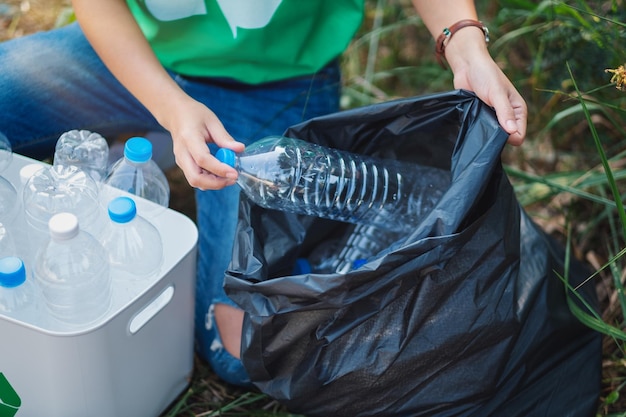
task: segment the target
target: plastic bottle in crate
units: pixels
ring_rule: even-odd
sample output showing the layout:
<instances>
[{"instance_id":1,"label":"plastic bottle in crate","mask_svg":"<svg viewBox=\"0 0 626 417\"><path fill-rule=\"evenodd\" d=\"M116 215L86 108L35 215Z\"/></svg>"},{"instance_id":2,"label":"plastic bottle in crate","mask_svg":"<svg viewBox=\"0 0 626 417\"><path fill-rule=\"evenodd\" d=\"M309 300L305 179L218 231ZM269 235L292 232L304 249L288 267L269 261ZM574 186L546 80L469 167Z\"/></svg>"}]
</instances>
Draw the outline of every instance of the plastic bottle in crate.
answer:
<instances>
[{"instance_id":1,"label":"plastic bottle in crate","mask_svg":"<svg viewBox=\"0 0 626 417\"><path fill-rule=\"evenodd\" d=\"M62 134L56 142L55 151L53 161L53 165L73 165L79 167L93 178L97 182L101 182L106 176L108 172L108 166L109 148L106 139L97 133L86 130L72 130Z\"/></svg>"},{"instance_id":2,"label":"plastic bottle in crate","mask_svg":"<svg viewBox=\"0 0 626 417\"><path fill-rule=\"evenodd\" d=\"M154 276L159 272L163 259L163 247L160 234L156 227L142 216L138 215L136 205L133 199L129 197L124 196L113 199L108 205L109 223L103 234L101 241L104 248L107 251L113 277L125 277L131 279L136 279Z\"/></svg>"},{"instance_id":3,"label":"plastic bottle in crate","mask_svg":"<svg viewBox=\"0 0 626 417\"><path fill-rule=\"evenodd\" d=\"M80 229L77 217L71 213L59 213L51 217L49 223L50 238L38 253L34 271L36 281L41 291L43 300L51 316L60 323L75 327L91 323L105 315L111 304L112 289L109 263L104 248L92 235Z\"/></svg>"},{"instance_id":4,"label":"plastic bottle in crate","mask_svg":"<svg viewBox=\"0 0 626 417\"><path fill-rule=\"evenodd\" d=\"M169 184L164 173L152 159L152 143L146 139L141 137L134 137L127 140L124 147L124 156L112 165L107 176L104 181L106 185L133 195L147 199L163 207L168 207L170 192ZM107 202L116 196L108 192L105 196Z\"/></svg>"},{"instance_id":5,"label":"plastic bottle in crate","mask_svg":"<svg viewBox=\"0 0 626 417\"><path fill-rule=\"evenodd\" d=\"M78 217L82 229L97 237L101 234L104 223L104 218L99 199L99 188L94 179L79 167L70 165L59 165L46 167L33 173L26 182L22 192L23 207L26 227L31 248L36 251L42 243L47 240L49 236L48 223L53 215L64 212L72 213Z\"/></svg>"},{"instance_id":6,"label":"plastic bottle in crate","mask_svg":"<svg viewBox=\"0 0 626 417\"><path fill-rule=\"evenodd\" d=\"M37 301L35 289L30 280L28 281L24 263L19 257L13 256L0 257L0 313L18 320L32 323L36 319Z\"/></svg>"},{"instance_id":7,"label":"plastic bottle in crate","mask_svg":"<svg viewBox=\"0 0 626 417\"><path fill-rule=\"evenodd\" d=\"M0 172L3 172L11 163L13 159L13 153L11 144L8 138L0 131Z\"/></svg>"},{"instance_id":8,"label":"plastic bottle in crate","mask_svg":"<svg viewBox=\"0 0 626 417\"><path fill-rule=\"evenodd\" d=\"M9 166L13 158L12 148L10 143L5 135L0 132L0 222L6 226L9 227L18 214L19 208L19 202L17 189L8 179L1 175Z\"/></svg>"},{"instance_id":9,"label":"plastic bottle in crate","mask_svg":"<svg viewBox=\"0 0 626 417\"><path fill-rule=\"evenodd\" d=\"M17 227L16 222L19 214L18 195L17 191L13 185L5 178L0 175L0 256L17 255L16 249L17 249L15 240L16 236L25 232Z\"/></svg>"},{"instance_id":10,"label":"plastic bottle in crate","mask_svg":"<svg viewBox=\"0 0 626 417\"><path fill-rule=\"evenodd\" d=\"M436 204L449 186L450 174L447 170L399 161L377 158L325 147L300 140L283 137L267 137L248 146L239 155L226 148L219 149L215 157L239 171L237 183L251 200L262 207L287 211L347 222L375 226L388 230L403 232L415 227Z\"/></svg>"}]
</instances>

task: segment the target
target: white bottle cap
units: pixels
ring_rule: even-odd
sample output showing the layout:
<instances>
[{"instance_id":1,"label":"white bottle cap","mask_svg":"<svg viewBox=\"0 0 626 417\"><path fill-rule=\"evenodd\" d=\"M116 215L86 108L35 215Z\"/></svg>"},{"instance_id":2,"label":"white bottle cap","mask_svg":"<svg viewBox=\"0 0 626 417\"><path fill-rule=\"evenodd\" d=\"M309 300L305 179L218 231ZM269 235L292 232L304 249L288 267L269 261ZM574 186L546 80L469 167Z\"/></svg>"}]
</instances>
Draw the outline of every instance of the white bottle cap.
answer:
<instances>
[{"instance_id":1,"label":"white bottle cap","mask_svg":"<svg viewBox=\"0 0 626 417\"><path fill-rule=\"evenodd\" d=\"M24 185L35 173L44 168L44 165L37 163L33 163L24 166L20 169L19 173L21 182Z\"/></svg>"},{"instance_id":2,"label":"white bottle cap","mask_svg":"<svg viewBox=\"0 0 626 417\"><path fill-rule=\"evenodd\" d=\"M51 237L55 240L67 240L71 239L77 235L79 231L79 226L77 216L71 213L64 212L53 215L48 222L49 229Z\"/></svg>"}]
</instances>

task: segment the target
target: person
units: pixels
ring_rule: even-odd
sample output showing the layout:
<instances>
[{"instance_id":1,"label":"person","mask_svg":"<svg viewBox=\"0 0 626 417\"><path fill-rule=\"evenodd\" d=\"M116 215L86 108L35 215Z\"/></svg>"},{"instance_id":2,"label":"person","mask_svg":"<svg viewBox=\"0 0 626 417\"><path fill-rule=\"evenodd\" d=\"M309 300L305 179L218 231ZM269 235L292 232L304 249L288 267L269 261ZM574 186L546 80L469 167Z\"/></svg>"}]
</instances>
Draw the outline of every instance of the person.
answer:
<instances>
[{"instance_id":1,"label":"person","mask_svg":"<svg viewBox=\"0 0 626 417\"><path fill-rule=\"evenodd\" d=\"M247 385L249 380L239 358L243 313L227 296L222 287L224 272L229 263L236 226L239 190L234 186L238 172L214 158L216 146L240 151L253 140L272 134L281 134L287 127L310 118L339 111L340 76L338 59L362 24L365 0L319 0L311 3L294 0L187 0L181 3L164 0L72 0L78 23L0 43L0 129L10 138L15 152L37 158L51 155L57 136L70 129L88 129L106 136L116 132L166 130L172 137L175 160L190 185L196 189L197 223L199 229L196 313L196 349L222 379L232 384ZM470 90L494 108L499 122L509 134L509 143L519 146L525 138L527 110L523 98L488 53L484 30L477 24L452 29L456 21L478 21L475 6L471 0L413 0L413 5L433 37L443 39L441 52L454 76L453 87Z\"/></svg>"}]
</instances>

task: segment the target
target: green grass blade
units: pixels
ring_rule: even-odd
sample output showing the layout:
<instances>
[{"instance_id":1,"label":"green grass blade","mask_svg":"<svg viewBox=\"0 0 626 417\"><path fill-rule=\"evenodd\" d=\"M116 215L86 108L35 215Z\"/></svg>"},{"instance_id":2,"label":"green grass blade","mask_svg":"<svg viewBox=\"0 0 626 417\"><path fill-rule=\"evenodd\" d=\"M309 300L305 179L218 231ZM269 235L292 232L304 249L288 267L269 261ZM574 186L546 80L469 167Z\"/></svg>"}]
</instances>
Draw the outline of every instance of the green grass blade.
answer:
<instances>
[{"instance_id":1,"label":"green grass blade","mask_svg":"<svg viewBox=\"0 0 626 417\"><path fill-rule=\"evenodd\" d=\"M599 137L589 111L588 110L584 99L582 96L572 72L569 62L566 64L570 78L577 94L578 99L582 106L583 112L588 123L597 151L599 155L607 177L608 183L611 189L622 225L622 229L626 237L626 214L616 182L611 168Z\"/></svg>"}]
</instances>

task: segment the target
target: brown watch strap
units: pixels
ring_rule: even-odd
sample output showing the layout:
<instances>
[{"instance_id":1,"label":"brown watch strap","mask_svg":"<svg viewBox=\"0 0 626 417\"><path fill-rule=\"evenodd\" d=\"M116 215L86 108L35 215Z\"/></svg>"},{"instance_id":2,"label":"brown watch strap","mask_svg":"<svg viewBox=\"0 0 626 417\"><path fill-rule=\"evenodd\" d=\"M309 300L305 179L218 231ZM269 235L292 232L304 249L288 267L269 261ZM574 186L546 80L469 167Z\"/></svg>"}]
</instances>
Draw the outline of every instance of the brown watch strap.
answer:
<instances>
[{"instance_id":1,"label":"brown watch strap","mask_svg":"<svg viewBox=\"0 0 626 417\"><path fill-rule=\"evenodd\" d=\"M435 49L437 61L444 69L446 69L445 60L445 47L454 34L461 29L467 27L476 27L482 30L485 36L486 43L489 43L489 30L483 23L483 22L471 19L465 19L457 22L448 28L444 28L442 32L438 37L436 41L436 49Z\"/></svg>"}]
</instances>

